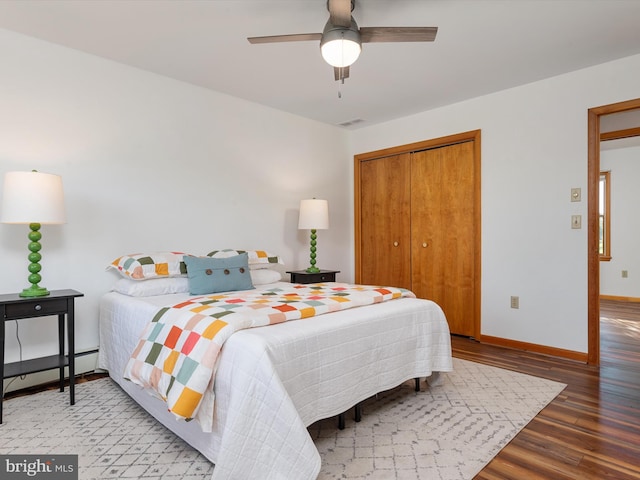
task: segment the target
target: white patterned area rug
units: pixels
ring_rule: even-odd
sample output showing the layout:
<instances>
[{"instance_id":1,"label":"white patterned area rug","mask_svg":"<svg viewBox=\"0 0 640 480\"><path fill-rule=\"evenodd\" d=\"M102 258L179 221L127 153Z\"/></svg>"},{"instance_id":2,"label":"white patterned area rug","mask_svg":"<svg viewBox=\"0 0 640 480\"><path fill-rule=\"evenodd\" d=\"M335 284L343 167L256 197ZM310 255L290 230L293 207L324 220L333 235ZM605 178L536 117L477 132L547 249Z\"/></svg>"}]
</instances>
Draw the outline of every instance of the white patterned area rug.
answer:
<instances>
[{"instance_id":1,"label":"white patterned area rug","mask_svg":"<svg viewBox=\"0 0 640 480\"><path fill-rule=\"evenodd\" d=\"M421 392L414 392L413 380L364 402L362 422L355 423L349 411L345 430L338 430L336 419L323 420L310 426L309 430L320 452L323 466L318 479L365 479L470 480L546 405L565 388L563 384L454 358L454 372L442 375L440 385L427 387L423 380ZM205 480L210 478L214 467L204 457L165 428L139 407L110 379L104 378L76 385L76 406L68 406L68 391L61 393L55 390L10 399L4 402L3 423L0 427L0 454L78 454L79 478L83 480L124 478Z\"/></svg>"},{"instance_id":2,"label":"white patterned area rug","mask_svg":"<svg viewBox=\"0 0 640 480\"><path fill-rule=\"evenodd\" d=\"M110 378L102 378L76 385L74 406L69 406L68 388L63 394L57 390L45 391L34 395L18 397L5 401L3 409L3 422L0 426L0 454L78 454L79 480L128 478L175 480L182 479L194 480L210 479L214 466L203 456L158 422L141 408Z\"/></svg>"},{"instance_id":3,"label":"white patterned area rug","mask_svg":"<svg viewBox=\"0 0 640 480\"><path fill-rule=\"evenodd\" d=\"M471 480L505 446L552 400L564 389L566 385L544 379L454 358L454 372L440 375L441 385L428 386L422 380L420 392L415 392L413 380L363 402L361 422L355 423L350 411L344 430L337 430L335 420L323 420L311 426L310 431L321 454L323 467L318 479L433 480Z\"/></svg>"}]
</instances>

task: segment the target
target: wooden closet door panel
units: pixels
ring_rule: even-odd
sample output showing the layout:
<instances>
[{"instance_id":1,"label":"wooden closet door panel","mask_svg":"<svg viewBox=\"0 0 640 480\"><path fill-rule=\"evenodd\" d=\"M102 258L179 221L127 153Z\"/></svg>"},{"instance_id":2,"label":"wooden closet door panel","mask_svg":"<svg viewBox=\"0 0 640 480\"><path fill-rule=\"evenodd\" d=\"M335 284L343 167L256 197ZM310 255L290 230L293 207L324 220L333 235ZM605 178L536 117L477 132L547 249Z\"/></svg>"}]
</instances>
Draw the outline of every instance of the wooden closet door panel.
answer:
<instances>
[{"instance_id":1,"label":"wooden closet door panel","mask_svg":"<svg viewBox=\"0 0 640 480\"><path fill-rule=\"evenodd\" d=\"M361 274L360 283L384 285L407 288L411 288L410 245L410 190L409 153L362 162L360 171L361 187L360 203L361 229Z\"/></svg>"},{"instance_id":2,"label":"wooden closet door panel","mask_svg":"<svg viewBox=\"0 0 640 480\"><path fill-rule=\"evenodd\" d=\"M442 226L442 203L443 199L441 189L443 182L443 174L442 164L434 150L426 150L412 154L411 168L412 238L412 290L418 297L432 300L442 306L445 297L444 286L445 264L442 260L446 253L445 230Z\"/></svg>"},{"instance_id":3,"label":"wooden closet door panel","mask_svg":"<svg viewBox=\"0 0 640 480\"><path fill-rule=\"evenodd\" d=\"M442 307L448 320L452 333L474 336L475 314L475 271L474 158L474 146L472 142L465 142L444 147L413 153L412 166L412 288L418 297L432 299Z\"/></svg>"}]
</instances>

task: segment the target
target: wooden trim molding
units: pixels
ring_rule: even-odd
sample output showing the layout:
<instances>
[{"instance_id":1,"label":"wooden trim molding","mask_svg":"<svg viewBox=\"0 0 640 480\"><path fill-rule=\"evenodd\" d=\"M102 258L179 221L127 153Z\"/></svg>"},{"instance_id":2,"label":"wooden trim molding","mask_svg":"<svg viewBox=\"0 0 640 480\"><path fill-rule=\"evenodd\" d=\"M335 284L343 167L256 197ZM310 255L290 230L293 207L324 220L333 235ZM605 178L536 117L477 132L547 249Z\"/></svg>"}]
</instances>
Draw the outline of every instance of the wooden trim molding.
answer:
<instances>
[{"instance_id":1,"label":"wooden trim molding","mask_svg":"<svg viewBox=\"0 0 640 480\"><path fill-rule=\"evenodd\" d=\"M640 109L640 98L588 109L588 177L587 181L588 199L587 229L588 239L587 263L588 277L587 285L588 303L588 363L594 365L600 365L600 291L600 260L598 250L599 235L598 216L598 196L600 172L600 116L636 109Z\"/></svg>"},{"instance_id":2,"label":"wooden trim molding","mask_svg":"<svg viewBox=\"0 0 640 480\"><path fill-rule=\"evenodd\" d=\"M588 343L588 363L594 365L600 365L599 296L600 271L599 244L599 190L600 168L600 151L599 130L600 126L599 113L593 109L588 110L588 137L587 222L587 300L588 304L587 315Z\"/></svg>"},{"instance_id":3,"label":"wooden trim molding","mask_svg":"<svg viewBox=\"0 0 640 480\"><path fill-rule=\"evenodd\" d=\"M524 342L497 337L482 335L479 341L484 344L489 344L514 349L542 354L577 361L583 363L587 363L588 354L586 353L552 347Z\"/></svg>"},{"instance_id":4,"label":"wooden trim molding","mask_svg":"<svg viewBox=\"0 0 640 480\"><path fill-rule=\"evenodd\" d=\"M433 148L437 148L452 145L463 142L470 141L479 142L481 130L474 130L466 132L413 143L409 144L392 147L375 151L358 154L354 156L356 165L363 161L368 160L418 151Z\"/></svg>"},{"instance_id":5,"label":"wooden trim molding","mask_svg":"<svg viewBox=\"0 0 640 480\"><path fill-rule=\"evenodd\" d=\"M619 296L611 295L600 295L600 300L609 300L626 302L635 303L640 303L640 298L636 297Z\"/></svg>"},{"instance_id":6,"label":"wooden trim molding","mask_svg":"<svg viewBox=\"0 0 640 480\"><path fill-rule=\"evenodd\" d=\"M635 127L627 129L608 132L602 133L600 135L600 141L614 140L631 137L640 136L640 127Z\"/></svg>"}]
</instances>

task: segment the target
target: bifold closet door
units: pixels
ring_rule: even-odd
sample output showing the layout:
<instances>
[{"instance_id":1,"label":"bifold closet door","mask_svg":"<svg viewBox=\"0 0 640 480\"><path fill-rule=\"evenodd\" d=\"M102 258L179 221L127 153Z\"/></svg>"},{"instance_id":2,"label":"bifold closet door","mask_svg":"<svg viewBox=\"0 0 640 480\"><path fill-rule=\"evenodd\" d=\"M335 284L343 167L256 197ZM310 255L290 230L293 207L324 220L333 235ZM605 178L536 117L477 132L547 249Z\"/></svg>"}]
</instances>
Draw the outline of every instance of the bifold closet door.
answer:
<instances>
[{"instance_id":1,"label":"bifold closet door","mask_svg":"<svg viewBox=\"0 0 640 480\"><path fill-rule=\"evenodd\" d=\"M469 336L474 335L475 242L474 237L475 224L474 181L474 142L465 142L411 153L411 240L412 290L420 298L431 299L441 306L446 316L452 333Z\"/></svg>"},{"instance_id":2,"label":"bifold closet door","mask_svg":"<svg viewBox=\"0 0 640 480\"><path fill-rule=\"evenodd\" d=\"M362 161L360 172L360 194L361 250L362 254L360 283L393 286L411 289L411 261L410 230L411 226L410 213L410 153Z\"/></svg>"}]
</instances>

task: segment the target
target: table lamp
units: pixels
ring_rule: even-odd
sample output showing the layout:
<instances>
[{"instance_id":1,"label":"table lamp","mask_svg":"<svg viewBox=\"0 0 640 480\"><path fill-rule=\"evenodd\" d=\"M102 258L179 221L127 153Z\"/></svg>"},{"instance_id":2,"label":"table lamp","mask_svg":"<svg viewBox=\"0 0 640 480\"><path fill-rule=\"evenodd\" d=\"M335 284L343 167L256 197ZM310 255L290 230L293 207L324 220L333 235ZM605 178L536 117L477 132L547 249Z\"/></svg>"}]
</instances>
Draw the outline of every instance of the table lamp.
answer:
<instances>
[{"instance_id":1,"label":"table lamp","mask_svg":"<svg viewBox=\"0 0 640 480\"><path fill-rule=\"evenodd\" d=\"M299 220L298 229L307 229L311 230L310 241L310 267L305 270L309 273L317 273L321 270L315 266L316 262L316 238L317 240L316 229L329 229L328 204L328 200L315 199L309 199L301 200L300 205Z\"/></svg>"},{"instance_id":2,"label":"table lamp","mask_svg":"<svg viewBox=\"0 0 640 480\"><path fill-rule=\"evenodd\" d=\"M38 285L41 280L40 272L41 268L40 261L42 257L40 253L41 247L40 240L42 236L39 231L42 224L61 224L66 222L62 181L61 176L34 171L28 172L5 172L0 222L10 224L29 224L31 230L28 235L30 241L28 248L30 252L28 258L30 262L28 269L30 273L28 280L31 284L30 288L25 288L19 295L23 297L37 297L49 295L49 290Z\"/></svg>"}]
</instances>

